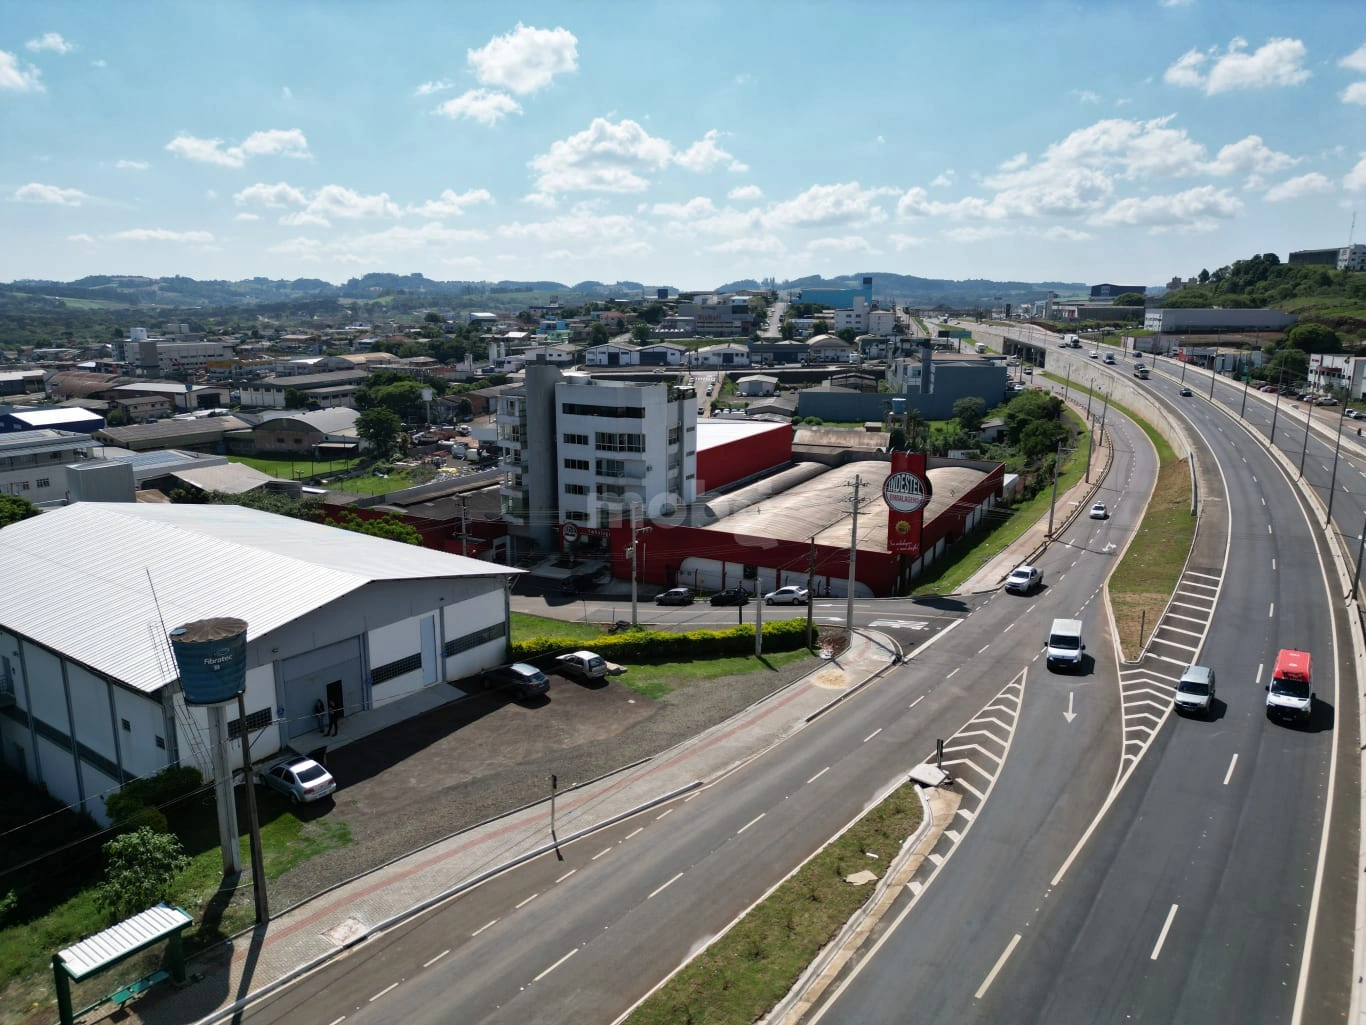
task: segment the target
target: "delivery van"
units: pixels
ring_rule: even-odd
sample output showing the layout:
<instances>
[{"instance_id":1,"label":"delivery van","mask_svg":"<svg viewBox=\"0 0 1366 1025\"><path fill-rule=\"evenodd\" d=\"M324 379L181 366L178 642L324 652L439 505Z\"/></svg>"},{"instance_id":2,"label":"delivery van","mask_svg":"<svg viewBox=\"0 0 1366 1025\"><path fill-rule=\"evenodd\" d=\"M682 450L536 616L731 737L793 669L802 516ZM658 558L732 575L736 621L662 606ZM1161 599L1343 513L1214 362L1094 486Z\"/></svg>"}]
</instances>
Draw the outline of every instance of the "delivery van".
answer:
<instances>
[{"instance_id":1,"label":"delivery van","mask_svg":"<svg viewBox=\"0 0 1366 1025\"><path fill-rule=\"evenodd\" d=\"M1085 646L1082 641L1082 624L1080 620L1068 619L1054 619L1047 641L1046 662L1048 668L1061 670L1066 669L1077 670L1081 668Z\"/></svg>"},{"instance_id":2,"label":"delivery van","mask_svg":"<svg viewBox=\"0 0 1366 1025\"><path fill-rule=\"evenodd\" d=\"M1304 722L1310 719L1315 695L1312 686L1312 661L1310 653L1294 649L1283 649L1278 652L1272 673L1271 683L1267 685L1266 712L1268 718Z\"/></svg>"},{"instance_id":3,"label":"delivery van","mask_svg":"<svg viewBox=\"0 0 1366 1025\"><path fill-rule=\"evenodd\" d=\"M983 342L978 342L975 346L975 351L979 354L985 354L987 351L987 345Z\"/></svg>"}]
</instances>

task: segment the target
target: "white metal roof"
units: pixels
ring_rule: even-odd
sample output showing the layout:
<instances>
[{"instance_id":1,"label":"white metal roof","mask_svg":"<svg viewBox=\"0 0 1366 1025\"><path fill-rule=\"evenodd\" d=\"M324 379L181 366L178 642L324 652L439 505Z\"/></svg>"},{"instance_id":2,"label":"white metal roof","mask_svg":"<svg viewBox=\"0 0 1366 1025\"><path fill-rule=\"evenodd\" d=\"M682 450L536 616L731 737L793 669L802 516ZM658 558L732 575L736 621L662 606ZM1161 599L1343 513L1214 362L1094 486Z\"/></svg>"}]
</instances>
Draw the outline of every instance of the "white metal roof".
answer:
<instances>
[{"instance_id":1,"label":"white metal roof","mask_svg":"<svg viewBox=\"0 0 1366 1025\"><path fill-rule=\"evenodd\" d=\"M68 407L47 408L49 409L15 410L9 415L36 428L52 425L103 420L99 415L83 409Z\"/></svg>"},{"instance_id":2,"label":"white metal roof","mask_svg":"<svg viewBox=\"0 0 1366 1025\"><path fill-rule=\"evenodd\" d=\"M104 968L141 949L168 937L177 931L193 923L193 918L183 910L162 903L122 921L111 927L59 952L62 965L70 976L78 981Z\"/></svg>"},{"instance_id":3,"label":"white metal roof","mask_svg":"<svg viewBox=\"0 0 1366 1025\"><path fill-rule=\"evenodd\" d=\"M0 589L0 625L140 690L152 692L176 677L165 632L183 623L213 616L234 616L248 621L248 642L369 583L384 580L489 577L519 572L486 562L236 506L124 503L77 503L0 529L0 566L4 567L5 586Z\"/></svg>"}]
</instances>

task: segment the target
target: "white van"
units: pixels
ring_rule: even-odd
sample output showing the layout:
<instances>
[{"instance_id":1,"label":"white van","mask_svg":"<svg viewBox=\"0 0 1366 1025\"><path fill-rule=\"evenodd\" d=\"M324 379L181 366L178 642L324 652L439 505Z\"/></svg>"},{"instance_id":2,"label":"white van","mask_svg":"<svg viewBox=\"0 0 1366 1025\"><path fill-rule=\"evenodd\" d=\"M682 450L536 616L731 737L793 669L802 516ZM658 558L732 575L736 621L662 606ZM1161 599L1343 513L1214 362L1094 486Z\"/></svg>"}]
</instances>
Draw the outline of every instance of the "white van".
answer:
<instances>
[{"instance_id":1,"label":"white van","mask_svg":"<svg viewBox=\"0 0 1366 1025\"><path fill-rule=\"evenodd\" d=\"M1047 641L1046 656L1047 668L1061 670L1066 669L1077 670L1081 668L1085 646L1082 640L1082 624L1080 620L1068 619L1054 619Z\"/></svg>"}]
</instances>

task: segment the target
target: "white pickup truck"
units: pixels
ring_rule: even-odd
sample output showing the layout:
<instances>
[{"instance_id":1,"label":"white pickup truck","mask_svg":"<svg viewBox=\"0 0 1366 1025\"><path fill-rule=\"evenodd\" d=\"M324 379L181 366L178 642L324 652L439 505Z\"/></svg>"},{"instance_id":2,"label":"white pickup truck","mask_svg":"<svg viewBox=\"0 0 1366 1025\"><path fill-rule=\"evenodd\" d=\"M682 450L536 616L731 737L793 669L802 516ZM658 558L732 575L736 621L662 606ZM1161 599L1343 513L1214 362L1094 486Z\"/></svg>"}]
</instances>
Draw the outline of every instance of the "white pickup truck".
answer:
<instances>
[{"instance_id":1,"label":"white pickup truck","mask_svg":"<svg viewBox=\"0 0 1366 1025\"><path fill-rule=\"evenodd\" d=\"M582 650L558 656L556 660L558 670L564 675L586 681L603 678L608 675L608 664L602 657L590 651Z\"/></svg>"}]
</instances>

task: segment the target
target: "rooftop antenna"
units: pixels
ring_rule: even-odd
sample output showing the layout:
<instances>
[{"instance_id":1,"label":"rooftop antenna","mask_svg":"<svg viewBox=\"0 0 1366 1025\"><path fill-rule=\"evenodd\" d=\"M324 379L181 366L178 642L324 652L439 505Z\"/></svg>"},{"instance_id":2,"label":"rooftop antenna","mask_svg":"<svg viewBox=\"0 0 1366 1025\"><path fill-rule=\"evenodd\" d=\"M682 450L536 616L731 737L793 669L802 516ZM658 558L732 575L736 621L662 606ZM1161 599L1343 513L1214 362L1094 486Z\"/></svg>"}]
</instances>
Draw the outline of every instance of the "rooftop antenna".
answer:
<instances>
[{"instance_id":1,"label":"rooftop antenna","mask_svg":"<svg viewBox=\"0 0 1366 1025\"><path fill-rule=\"evenodd\" d=\"M1352 247L1354 240L1354 236L1356 217L1356 211L1354 210L1352 215L1351 224L1349 231L1349 237L1347 245L1349 249Z\"/></svg>"}]
</instances>

